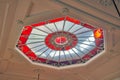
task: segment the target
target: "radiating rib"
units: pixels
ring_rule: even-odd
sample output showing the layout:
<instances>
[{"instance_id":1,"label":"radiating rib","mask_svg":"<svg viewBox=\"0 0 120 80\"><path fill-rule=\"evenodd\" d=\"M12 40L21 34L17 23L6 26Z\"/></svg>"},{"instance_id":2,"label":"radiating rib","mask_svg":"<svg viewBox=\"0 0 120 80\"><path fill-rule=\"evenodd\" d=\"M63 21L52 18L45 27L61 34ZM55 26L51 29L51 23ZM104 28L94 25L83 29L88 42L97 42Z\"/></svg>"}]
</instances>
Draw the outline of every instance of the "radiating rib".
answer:
<instances>
[{"instance_id":1,"label":"radiating rib","mask_svg":"<svg viewBox=\"0 0 120 80\"><path fill-rule=\"evenodd\" d=\"M42 48L41 48L34 52L36 53L45 48L46 48L46 46Z\"/></svg>"},{"instance_id":2,"label":"radiating rib","mask_svg":"<svg viewBox=\"0 0 120 80\"><path fill-rule=\"evenodd\" d=\"M65 25L66 19L65 17L62 29L63 32L64 30Z\"/></svg>"},{"instance_id":3,"label":"radiating rib","mask_svg":"<svg viewBox=\"0 0 120 80\"><path fill-rule=\"evenodd\" d=\"M75 52L74 49L71 49L77 56L81 59L80 55Z\"/></svg>"},{"instance_id":4,"label":"radiating rib","mask_svg":"<svg viewBox=\"0 0 120 80\"><path fill-rule=\"evenodd\" d=\"M51 48L51 50L46 57L47 60L48 58L48 57L53 50Z\"/></svg>"},{"instance_id":5,"label":"radiating rib","mask_svg":"<svg viewBox=\"0 0 120 80\"><path fill-rule=\"evenodd\" d=\"M94 42L96 41L92 41L88 40L90 41L86 41L87 42ZM77 40L80 41L84 41L86 40Z\"/></svg>"},{"instance_id":6,"label":"radiating rib","mask_svg":"<svg viewBox=\"0 0 120 80\"><path fill-rule=\"evenodd\" d=\"M79 38L84 38L93 37L95 36L79 36L81 37L76 36Z\"/></svg>"},{"instance_id":7,"label":"radiating rib","mask_svg":"<svg viewBox=\"0 0 120 80\"><path fill-rule=\"evenodd\" d=\"M85 27L82 27L72 32L73 33L74 33L82 29L83 28Z\"/></svg>"},{"instance_id":8,"label":"radiating rib","mask_svg":"<svg viewBox=\"0 0 120 80\"><path fill-rule=\"evenodd\" d=\"M67 31L68 32L77 24L73 24Z\"/></svg>"},{"instance_id":9,"label":"radiating rib","mask_svg":"<svg viewBox=\"0 0 120 80\"><path fill-rule=\"evenodd\" d=\"M84 50L90 51L90 50L81 46L79 47L86 49Z\"/></svg>"},{"instance_id":10,"label":"radiating rib","mask_svg":"<svg viewBox=\"0 0 120 80\"><path fill-rule=\"evenodd\" d=\"M64 51L63 51L66 62L67 60L66 55Z\"/></svg>"},{"instance_id":11,"label":"radiating rib","mask_svg":"<svg viewBox=\"0 0 120 80\"><path fill-rule=\"evenodd\" d=\"M38 54L39 57L46 52L49 48L45 49L39 56Z\"/></svg>"},{"instance_id":12,"label":"radiating rib","mask_svg":"<svg viewBox=\"0 0 120 80\"><path fill-rule=\"evenodd\" d=\"M72 60L74 59L69 50L68 51L69 55L71 56Z\"/></svg>"},{"instance_id":13,"label":"radiating rib","mask_svg":"<svg viewBox=\"0 0 120 80\"><path fill-rule=\"evenodd\" d=\"M31 33L30 35L21 35L21 37L23 37L28 38L26 37L34 35L39 36L45 36L47 35L43 35Z\"/></svg>"},{"instance_id":14,"label":"radiating rib","mask_svg":"<svg viewBox=\"0 0 120 80\"><path fill-rule=\"evenodd\" d=\"M43 32L47 34L49 34L49 32L47 32L38 28L33 28L35 29Z\"/></svg>"},{"instance_id":15,"label":"radiating rib","mask_svg":"<svg viewBox=\"0 0 120 80\"><path fill-rule=\"evenodd\" d=\"M42 36L46 36L48 35L44 35L32 33L29 35L33 35Z\"/></svg>"},{"instance_id":16,"label":"radiating rib","mask_svg":"<svg viewBox=\"0 0 120 80\"><path fill-rule=\"evenodd\" d=\"M55 23L54 24L54 25L56 29L56 31L59 31Z\"/></svg>"},{"instance_id":17,"label":"radiating rib","mask_svg":"<svg viewBox=\"0 0 120 80\"><path fill-rule=\"evenodd\" d=\"M60 50L59 52L59 58L58 62L60 62L60 56L61 58L60 54Z\"/></svg>"},{"instance_id":18,"label":"radiating rib","mask_svg":"<svg viewBox=\"0 0 120 80\"><path fill-rule=\"evenodd\" d=\"M85 53L76 47L76 49L82 53L82 54L86 54ZM77 46L81 47L78 45L77 45Z\"/></svg>"},{"instance_id":19,"label":"radiating rib","mask_svg":"<svg viewBox=\"0 0 120 80\"><path fill-rule=\"evenodd\" d=\"M84 44L90 46L96 47L97 46L93 45L86 44L82 42L77 41L79 42L77 43Z\"/></svg>"},{"instance_id":20,"label":"radiating rib","mask_svg":"<svg viewBox=\"0 0 120 80\"><path fill-rule=\"evenodd\" d=\"M54 54L52 58L51 56L51 60L53 60L55 55L57 51L56 50Z\"/></svg>"},{"instance_id":21,"label":"radiating rib","mask_svg":"<svg viewBox=\"0 0 120 80\"><path fill-rule=\"evenodd\" d=\"M91 31L93 30L86 30L88 31L81 32L76 34L76 35L81 34L83 34Z\"/></svg>"},{"instance_id":22,"label":"radiating rib","mask_svg":"<svg viewBox=\"0 0 120 80\"><path fill-rule=\"evenodd\" d=\"M43 38L29 38L28 39L32 40L36 40L45 39Z\"/></svg>"},{"instance_id":23,"label":"radiating rib","mask_svg":"<svg viewBox=\"0 0 120 80\"><path fill-rule=\"evenodd\" d=\"M34 42L26 43L28 45L29 44L40 43L45 41L38 41Z\"/></svg>"},{"instance_id":24,"label":"radiating rib","mask_svg":"<svg viewBox=\"0 0 120 80\"><path fill-rule=\"evenodd\" d=\"M58 32L59 32L59 30L54 22L55 27L57 31ZM59 35L61 34L57 33L56 32L57 36L61 36Z\"/></svg>"},{"instance_id":25,"label":"radiating rib","mask_svg":"<svg viewBox=\"0 0 120 80\"><path fill-rule=\"evenodd\" d=\"M46 28L51 32L53 32L50 28L45 25Z\"/></svg>"},{"instance_id":26,"label":"radiating rib","mask_svg":"<svg viewBox=\"0 0 120 80\"><path fill-rule=\"evenodd\" d=\"M54 22L54 26L55 26L57 32L59 31L59 30ZM57 33L56 32L57 36L59 36L59 33Z\"/></svg>"},{"instance_id":27,"label":"radiating rib","mask_svg":"<svg viewBox=\"0 0 120 80\"><path fill-rule=\"evenodd\" d=\"M32 49L36 48L42 45L44 45L44 43L39 45L38 45L31 48Z\"/></svg>"}]
</instances>

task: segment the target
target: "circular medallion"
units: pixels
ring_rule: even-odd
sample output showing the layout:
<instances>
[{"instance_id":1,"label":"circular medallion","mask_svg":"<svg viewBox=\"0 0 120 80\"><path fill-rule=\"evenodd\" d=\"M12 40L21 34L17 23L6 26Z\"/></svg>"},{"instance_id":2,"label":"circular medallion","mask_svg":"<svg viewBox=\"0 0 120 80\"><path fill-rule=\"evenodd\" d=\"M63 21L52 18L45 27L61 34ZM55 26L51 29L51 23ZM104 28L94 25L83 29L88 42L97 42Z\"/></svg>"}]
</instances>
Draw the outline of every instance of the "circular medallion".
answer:
<instances>
[{"instance_id":1,"label":"circular medallion","mask_svg":"<svg viewBox=\"0 0 120 80\"><path fill-rule=\"evenodd\" d=\"M77 42L78 42L77 37L73 34L69 32L61 31L57 32L56 32L49 34L48 35L45 39L45 44L50 48L54 50L68 50L76 46Z\"/></svg>"},{"instance_id":2,"label":"circular medallion","mask_svg":"<svg viewBox=\"0 0 120 80\"><path fill-rule=\"evenodd\" d=\"M64 45L68 43L68 41L66 37L62 36L58 37L55 38L55 43L59 45Z\"/></svg>"}]
</instances>

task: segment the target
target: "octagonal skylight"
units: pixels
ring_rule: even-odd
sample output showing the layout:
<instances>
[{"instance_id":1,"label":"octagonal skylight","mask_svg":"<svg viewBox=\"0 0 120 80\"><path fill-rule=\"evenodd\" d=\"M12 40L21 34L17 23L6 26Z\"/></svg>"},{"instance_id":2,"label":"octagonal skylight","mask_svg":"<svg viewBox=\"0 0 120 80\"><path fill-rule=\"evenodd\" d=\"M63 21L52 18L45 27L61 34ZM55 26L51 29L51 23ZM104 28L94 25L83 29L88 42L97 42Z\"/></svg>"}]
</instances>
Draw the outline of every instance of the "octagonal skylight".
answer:
<instances>
[{"instance_id":1,"label":"octagonal skylight","mask_svg":"<svg viewBox=\"0 0 120 80\"><path fill-rule=\"evenodd\" d=\"M84 64L89 60L104 50L104 40L103 29L101 28L96 28L86 23L81 23L80 21L70 17L66 16L64 17L58 18L50 20L43 22L38 23L25 26L24 26L17 44L16 46L22 53L24 55L27 57L34 63L49 65L53 66L60 67L67 65L80 64Z\"/></svg>"}]
</instances>

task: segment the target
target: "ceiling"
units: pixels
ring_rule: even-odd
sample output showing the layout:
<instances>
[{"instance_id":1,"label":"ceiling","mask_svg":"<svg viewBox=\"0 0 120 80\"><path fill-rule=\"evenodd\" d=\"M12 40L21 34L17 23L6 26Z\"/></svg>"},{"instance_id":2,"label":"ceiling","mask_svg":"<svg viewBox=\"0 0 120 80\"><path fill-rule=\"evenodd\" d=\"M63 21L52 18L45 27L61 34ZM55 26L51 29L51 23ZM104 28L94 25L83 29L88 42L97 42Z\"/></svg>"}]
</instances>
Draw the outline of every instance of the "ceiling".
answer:
<instances>
[{"instance_id":1,"label":"ceiling","mask_svg":"<svg viewBox=\"0 0 120 80\"><path fill-rule=\"evenodd\" d=\"M120 34L119 36L120 30L120 17L117 12L113 3L112 0L0 0L0 80L36 80L39 78L40 80L120 80L120 63L119 65L120 57ZM78 66L62 69L56 69L32 64L24 57L17 51L15 50L15 46L23 26L24 25L33 23L38 21L42 21L60 16L64 16L62 15L69 15L81 20L81 21L91 23L89 24L93 25L97 27L102 27L105 31L105 52L100 55L86 65L84 66ZM117 7L120 7L120 1L120 0L115 0ZM39 77L38 76L40 73Z\"/></svg>"}]
</instances>

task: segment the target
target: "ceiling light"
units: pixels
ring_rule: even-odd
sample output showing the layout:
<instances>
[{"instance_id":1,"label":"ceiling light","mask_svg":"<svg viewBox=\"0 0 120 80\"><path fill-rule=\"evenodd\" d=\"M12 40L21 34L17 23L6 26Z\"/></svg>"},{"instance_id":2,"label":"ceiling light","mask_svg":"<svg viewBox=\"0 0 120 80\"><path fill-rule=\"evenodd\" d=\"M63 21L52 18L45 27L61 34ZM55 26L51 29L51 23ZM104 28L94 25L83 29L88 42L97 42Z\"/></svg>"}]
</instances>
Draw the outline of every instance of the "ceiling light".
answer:
<instances>
[{"instance_id":1,"label":"ceiling light","mask_svg":"<svg viewBox=\"0 0 120 80\"><path fill-rule=\"evenodd\" d=\"M67 65L78 64L83 64L85 63L96 55L103 51L104 49L104 38L103 29L101 28L96 28L86 23L83 23L76 19L66 16L64 17L62 17L50 20L43 22L38 23L25 26L24 26L20 36L18 42L16 46L22 53L24 55L32 61L32 62L40 64L53 65L51 66L61 67Z\"/></svg>"}]
</instances>

